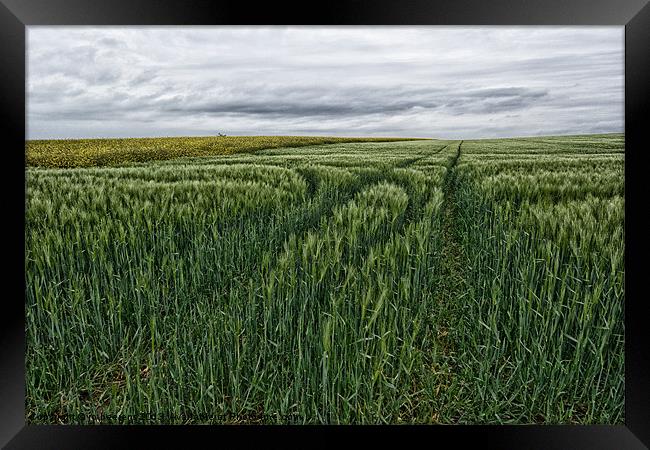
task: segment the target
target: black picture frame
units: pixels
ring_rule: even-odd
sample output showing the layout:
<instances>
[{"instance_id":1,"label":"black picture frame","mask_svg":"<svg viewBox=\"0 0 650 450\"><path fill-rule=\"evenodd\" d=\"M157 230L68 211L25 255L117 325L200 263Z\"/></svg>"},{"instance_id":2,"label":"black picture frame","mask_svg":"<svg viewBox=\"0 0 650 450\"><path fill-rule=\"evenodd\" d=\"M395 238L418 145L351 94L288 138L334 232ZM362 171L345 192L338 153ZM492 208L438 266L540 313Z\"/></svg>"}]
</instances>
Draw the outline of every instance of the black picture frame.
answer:
<instances>
[{"instance_id":1,"label":"black picture frame","mask_svg":"<svg viewBox=\"0 0 650 450\"><path fill-rule=\"evenodd\" d=\"M283 444L291 443L284 431L298 432L303 439L322 444L333 438L347 441L353 432L366 442L371 438L385 439L387 435L417 433L426 435L423 442L440 445L447 441L458 447L470 443L490 448L565 449L640 449L650 447L650 379L648 375L647 316L643 314L645 300L642 296L645 271L643 266L648 223L645 217L645 153L649 151L645 133L650 93L650 7L647 0L563 0L457 0L452 2L412 1L357 1L296 5L269 3L256 5L232 1L175 0L171 1L139 0L91 1L87 0L0 0L1 105L4 148L3 197L6 227L4 258L11 273L5 272L0 333L0 444L8 448L111 448L135 445L136 439L150 446L199 439L221 446L228 438L244 444L253 439L263 439L266 446L274 439ZM25 182L24 159L25 123L25 75L26 25L253 25L258 24L359 25L625 25L625 133L626 151L625 174L626 294L625 317L625 425L615 426L468 426L440 426L352 427L348 426L262 427L240 426L38 426L25 424L25 359L24 304L20 300L25 293L24 243L18 236L24 232L25 202L18 185ZM401 442L416 445L416 441L409 439Z\"/></svg>"}]
</instances>

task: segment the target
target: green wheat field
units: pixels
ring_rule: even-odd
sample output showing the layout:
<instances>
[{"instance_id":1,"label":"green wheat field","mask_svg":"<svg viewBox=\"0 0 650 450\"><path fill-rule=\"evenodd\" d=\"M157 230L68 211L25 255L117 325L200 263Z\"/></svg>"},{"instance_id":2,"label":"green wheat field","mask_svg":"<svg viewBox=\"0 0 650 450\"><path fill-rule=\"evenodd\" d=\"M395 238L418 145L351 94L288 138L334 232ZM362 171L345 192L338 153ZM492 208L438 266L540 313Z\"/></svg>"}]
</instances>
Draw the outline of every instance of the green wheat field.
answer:
<instances>
[{"instance_id":1,"label":"green wheat field","mask_svg":"<svg viewBox=\"0 0 650 450\"><path fill-rule=\"evenodd\" d=\"M624 418L624 138L622 134L461 141L275 137L231 137L26 142L26 410L28 423L141 423L446 424L622 424Z\"/></svg>"}]
</instances>

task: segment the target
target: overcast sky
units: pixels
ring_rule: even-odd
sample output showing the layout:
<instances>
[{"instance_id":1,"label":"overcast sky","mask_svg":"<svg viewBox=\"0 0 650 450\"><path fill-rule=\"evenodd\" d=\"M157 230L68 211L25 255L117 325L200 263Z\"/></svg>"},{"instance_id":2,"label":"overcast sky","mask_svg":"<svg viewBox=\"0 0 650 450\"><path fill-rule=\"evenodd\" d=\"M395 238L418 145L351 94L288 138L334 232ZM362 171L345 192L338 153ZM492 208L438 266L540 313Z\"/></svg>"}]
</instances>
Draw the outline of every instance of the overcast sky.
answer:
<instances>
[{"instance_id":1,"label":"overcast sky","mask_svg":"<svg viewBox=\"0 0 650 450\"><path fill-rule=\"evenodd\" d=\"M468 138L611 132L624 131L624 27L148 27L28 27L27 37L27 130L29 139L55 138L208 135L324 135Z\"/></svg>"}]
</instances>

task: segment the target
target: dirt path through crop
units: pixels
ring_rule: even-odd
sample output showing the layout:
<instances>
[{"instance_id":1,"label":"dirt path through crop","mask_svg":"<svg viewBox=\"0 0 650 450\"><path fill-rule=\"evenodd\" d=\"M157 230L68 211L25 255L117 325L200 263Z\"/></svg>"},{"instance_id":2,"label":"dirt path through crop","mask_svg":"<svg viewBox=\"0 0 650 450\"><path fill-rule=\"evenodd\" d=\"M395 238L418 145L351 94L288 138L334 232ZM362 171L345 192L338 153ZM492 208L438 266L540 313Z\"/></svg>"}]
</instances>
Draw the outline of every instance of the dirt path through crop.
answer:
<instances>
[{"instance_id":1,"label":"dirt path through crop","mask_svg":"<svg viewBox=\"0 0 650 450\"><path fill-rule=\"evenodd\" d=\"M457 153L448 170L443 187L444 199L443 204L442 243L441 272L437 298L438 306L435 313L437 358L432 368L437 376L434 397L439 399L433 403L438 405L431 418L432 422L453 423L458 419L453 411L447 410L446 405L452 403L452 393L447 391L452 382L455 375L455 352L453 334L459 308L468 292L464 271L466 266L466 259L459 234L456 196L457 182L457 174L456 167L461 154L462 141L458 144Z\"/></svg>"},{"instance_id":2,"label":"dirt path through crop","mask_svg":"<svg viewBox=\"0 0 650 450\"><path fill-rule=\"evenodd\" d=\"M396 168L407 168L422 160L431 156L439 153L449 146L449 143L439 148L432 152L413 158L405 160L400 162L395 165Z\"/></svg>"}]
</instances>

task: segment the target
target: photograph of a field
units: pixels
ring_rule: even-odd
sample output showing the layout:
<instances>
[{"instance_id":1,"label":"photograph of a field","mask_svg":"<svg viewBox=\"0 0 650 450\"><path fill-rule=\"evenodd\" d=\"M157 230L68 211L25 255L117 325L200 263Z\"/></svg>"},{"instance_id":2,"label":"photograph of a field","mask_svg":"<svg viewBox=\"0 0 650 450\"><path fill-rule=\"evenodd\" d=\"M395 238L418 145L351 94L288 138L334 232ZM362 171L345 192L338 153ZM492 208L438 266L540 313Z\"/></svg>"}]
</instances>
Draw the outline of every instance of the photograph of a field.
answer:
<instances>
[{"instance_id":1,"label":"photograph of a field","mask_svg":"<svg viewBox=\"0 0 650 450\"><path fill-rule=\"evenodd\" d=\"M273 26L29 26L26 33L25 226L25 419L28 424L129 425L335 425L626 425L626 405L625 324L625 204L624 27L615 26Z\"/></svg>"},{"instance_id":2,"label":"photograph of a field","mask_svg":"<svg viewBox=\"0 0 650 450\"><path fill-rule=\"evenodd\" d=\"M327 138L298 148L290 137L282 147L261 149L254 139L243 153L202 155L180 152L174 160L151 151L142 160L120 164L109 153L95 159L92 140L77 145L83 162L59 163L56 141L27 143L26 225L26 402L28 423L351 423L506 424L541 423L616 424L624 422L624 135L606 134L497 139L352 142ZM201 146L205 138L185 138L185 147ZM164 147L164 139L149 141L149 148ZM140 145L125 139L119 148Z\"/></svg>"}]
</instances>

